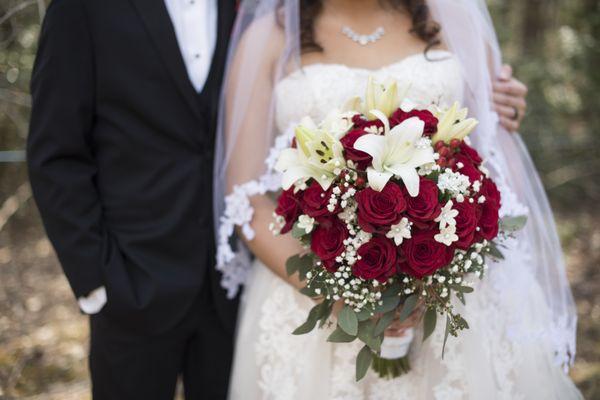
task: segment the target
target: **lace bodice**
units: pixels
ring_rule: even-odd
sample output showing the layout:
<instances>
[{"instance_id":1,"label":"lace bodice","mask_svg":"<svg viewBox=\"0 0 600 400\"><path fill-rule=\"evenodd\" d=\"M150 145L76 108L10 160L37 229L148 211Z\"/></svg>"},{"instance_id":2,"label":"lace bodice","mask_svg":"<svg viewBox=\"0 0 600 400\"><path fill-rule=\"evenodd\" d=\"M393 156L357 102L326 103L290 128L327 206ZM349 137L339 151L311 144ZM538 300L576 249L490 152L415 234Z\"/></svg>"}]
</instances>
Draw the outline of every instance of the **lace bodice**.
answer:
<instances>
[{"instance_id":1,"label":"lace bodice","mask_svg":"<svg viewBox=\"0 0 600 400\"><path fill-rule=\"evenodd\" d=\"M455 101L462 102L464 84L459 63L451 53L443 50L431 50L426 53L415 54L393 64L375 70L349 67L341 64L328 64L320 63L308 65L282 79L276 86L276 123L280 132L285 132L290 125L299 121L307 115L317 122L324 119L329 111L336 107L341 108L348 99L357 96L364 96L369 75L382 82L389 78L395 79L403 86L409 86L407 98L420 105L437 104L448 107Z\"/></svg>"}]
</instances>

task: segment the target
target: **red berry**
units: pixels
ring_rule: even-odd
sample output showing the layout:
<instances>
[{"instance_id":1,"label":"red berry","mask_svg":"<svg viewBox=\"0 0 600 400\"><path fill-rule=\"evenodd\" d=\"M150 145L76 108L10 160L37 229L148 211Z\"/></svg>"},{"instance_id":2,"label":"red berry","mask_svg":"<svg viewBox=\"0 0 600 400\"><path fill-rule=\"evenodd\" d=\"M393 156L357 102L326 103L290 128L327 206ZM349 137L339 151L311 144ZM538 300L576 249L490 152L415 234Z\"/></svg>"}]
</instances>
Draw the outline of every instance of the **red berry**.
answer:
<instances>
[{"instance_id":1,"label":"red berry","mask_svg":"<svg viewBox=\"0 0 600 400\"><path fill-rule=\"evenodd\" d=\"M362 177L358 177L356 180L356 186L359 187L363 187L365 184L366 183L364 178Z\"/></svg>"},{"instance_id":2,"label":"red berry","mask_svg":"<svg viewBox=\"0 0 600 400\"><path fill-rule=\"evenodd\" d=\"M462 142L458 139L452 139L450 142L450 147L453 149L455 149L459 147L461 143Z\"/></svg>"},{"instance_id":3,"label":"red berry","mask_svg":"<svg viewBox=\"0 0 600 400\"><path fill-rule=\"evenodd\" d=\"M447 165L447 159L444 157L440 157L437 162L437 163L440 167L445 168Z\"/></svg>"},{"instance_id":4,"label":"red berry","mask_svg":"<svg viewBox=\"0 0 600 400\"><path fill-rule=\"evenodd\" d=\"M448 167L453 169L456 165L456 159L453 158L448 161Z\"/></svg>"},{"instance_id":5,"label":"red berry","mask_svg":"<svg viewBox=\"0 0 600 400\"><path fill-rule=\"evenodd\" d=\"M438 141L437 141L434 146L435 150L438 150L445 146L445 145L444 141L440 141L442 140Z\"/></svg>"},{"instance_id":6,"label":"red berry","mask_svg":"<svg viewBox=\"0 0 600 400\"><path fill-rule=\"evenodd\" d=\"M443 157L447 158L450 154L450 149L447 147L440 147L442 148L438 149L438 153L439 153L441 157Z\"/></svg>"}]
</instances>

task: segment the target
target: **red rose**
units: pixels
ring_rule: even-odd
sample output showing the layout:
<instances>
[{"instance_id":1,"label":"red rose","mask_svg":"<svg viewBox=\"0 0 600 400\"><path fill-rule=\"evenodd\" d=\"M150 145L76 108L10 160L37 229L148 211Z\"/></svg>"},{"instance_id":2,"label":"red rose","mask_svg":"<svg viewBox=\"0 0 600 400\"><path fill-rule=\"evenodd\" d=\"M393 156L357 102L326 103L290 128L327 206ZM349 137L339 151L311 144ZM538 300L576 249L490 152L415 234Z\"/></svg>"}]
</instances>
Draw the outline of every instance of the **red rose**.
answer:
<instances>
[{"instance_id":1,"label":"red rose","mask_svg":"<svg viewBox=\"0 0 600 400\"><path fill-rule=\"evenodd\" d=\"M372 157L368 154L362 151L354 149L354 145L358 138L368 133L361 129L354 129L346 134L340 141L344 148L345 154L346 159L354 161L357 165L357 169L362 170L366 170L372 161Z\"/></svg>"},{"instance_id":2,"label":"red rose","mask_svg":"<svg viewBox=\"0 0 600 400\"><path fill-rule=\"evenodd\" d=\"M367 188L358 192L355 197L358 204L358 222L362 229L368 232L375 232L380 228L384 228L388 231L390 226L398 223L402 219L402 214L406 209L406 201L401 188L396 183L389 181L380 193L371 188Z\"/></svg>"},{"instance_id":3,"label":"red rose","mask_svg":"<svg viewBox=\"0 0 600 400\"><path fill-rule=\"evenodd\" d=\"M467 157L472 163L476 165L480 165L483 161L482 159L476 150L463 141L462 141L459 147L460 153Z\"/></svg>"},{"instance_id":4,"label":"red rose","mask_svg":"<svg viewBox=\"0 0 600 400\"><path fill-rule=\"evenodd\" d=\"M327 208L332 191L331 189L324 191L319 183L313 181L309 187L304 192L301 199L301 205L303 212L311 217L316 218L331 214Z\"/></svg>"},{"instance_id":5,"label":"red rose","mask_svg":"<svg viewBox=\"0 0 600 400\"><path fill-rule=\"evenodd\" d=\"M499 228L499 206L491 202L486 202L481 205L480 214L478 224L479 230L477 235L479 239L485 239L489 241L495 239L498 234Z\"/></svg>"},{"instance_id":6,"label":"red rose","mask_svg":"<svg viewBox=\"0 0 600 400\"><path fill-rule=\"evenodd\" d=\"M489 202L495 204L499 208L501 204L501 195L495 183L490 179L485 178L482 183L479 194L485 196L485 203Z\"/></svg>"},{"instance_id":7,"label":"red rose","mask_svg":"<svg viewBox=\"0 0 600 400\"><path fill-rule=\"evenodd\" d=\"M457 153L454 158L456 163L455 170L462 174L468 176L471 183L472 183L483 178L483 174L481 172L473 162L465 155L461 153ZM458 166L459 162L462 166L459 168Z\"/></svg>"},{"instance_id":8,"label":"red rose","mask_svg":"<svg viewBox=\"0 0 600 400\"><path fill-rule=\"evenodd\" d=\"M427 223L432 221L439 216L441 209L439 202L439 191L437 185L434 181L421 177L420 179L419 194L415 197L410 196L406 191L407 207L407 212L411 219L418 226L425 227Z\"/></svg>"},{"instance_id":9,"label":"red rose","mask_svg":"<svg viewBox=\"0 0 600 400\"><path fill-rule=\"evenodd\" d=\"M281 229L281 233L284 234L288 232L292 229L294 224L301 212L300 204L298 199L294 193L294 189L292 188L282 192L278 199L278 205L275 211L275 213L283 217L285 221L285 226Z\"/></svg>"},{"instance_id":10,"label":"red rose","mask_svg":"<svg viewBox=\"0 0 600 400\"><path fill-rule=\"evenodd\" d=\"M454 248L435 241L434 237L437 232L436 230L414 231L411 239L403 241L401 248L406 261L400 265L400 269L404 272L416 278L420 279L426 276L432 275L438 270L450 264L454 255Z\"/></svg>"},{"instance_id":11,"label":"red rose","mask_svg":"<svg viewBox=\"0 0 600 400\"><path fill-rule=\"evenodd\" d=\"M456 233L459 238L459 241L454 243L455 246L463 250L468 250L475 240L475 231L477 226L478 220L477 206L466 199L463 202L454 204L452 208L459 212L456 218Z\"/></svg>"},{"instance_id":12,"label":"red rose","mask_svg":"<svg viewBox=\"0 0 600 400\"><path fill-rule=\"evenodd\" d=\"M393 127L412 117L416 117L423 121L425 125L424 130L424 135L429 136L433 136L437 131L438 120L430 111L426 110L420 110L414 109L408 112L404 112L402 109L398 109L390 118L390 125L393 129Z\"/></svg>"},{"instance_id":13,"label":"red rose","mask_svg":"<svg viewBox=\"0 0 600 400\"><path fill-rule=\"evenodd\" d=\"M357 253L360 257L353 266L353 273L357 276L364 279L375 279L382 283L384 283L396 273L397 259L397 249L393 242L389 239L379 236L372 238L369 242L365 243L358 249Z\"/></svg>"},{"instance_id":14,"label":"red rose","mask_svg":"<svg viewBox=\"0 0 600 400\"><path fill-rule=\"evenodd\" d=\"M311 241L311 249L319 258L323 263L324 267L331 272L337 271L335 258L340 255L345 249L344 242L349 236L346 226L338 217L329 217L327 218L322 218L312 234Z\"/></svg>"},{"instance_id":15,"label":"red rose","mask_svg":"<svg viewBox=\"0 0 600 400\"><path fill-rule=\"evenodd\" d=\"M383 122L378 119L372 120L368 120L364 118L361 115L357 114L352 118L353 125L354 123L354 128L364 130L371 127L383 128Z\"/></svg>"}]
</instances>

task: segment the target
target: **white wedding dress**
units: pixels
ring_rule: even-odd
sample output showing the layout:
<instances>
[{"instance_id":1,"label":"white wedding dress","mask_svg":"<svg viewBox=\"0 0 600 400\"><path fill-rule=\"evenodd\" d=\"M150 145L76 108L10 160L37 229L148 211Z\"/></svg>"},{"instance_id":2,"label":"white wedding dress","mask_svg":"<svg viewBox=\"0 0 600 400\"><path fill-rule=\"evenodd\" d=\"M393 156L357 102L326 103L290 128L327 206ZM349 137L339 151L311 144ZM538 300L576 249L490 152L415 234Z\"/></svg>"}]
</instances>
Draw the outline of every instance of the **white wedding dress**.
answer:
<instances>
[{"instance_id":1,"label":"white wedding dress","mask_svg":"<svg viewBox=\"0 0 600 400\"><path fill-rule=\"evenodd\" d=\"M355 358L362 344L357 341L350 344L333 344L325 341L332 328L316 330L307 335L295 336L290 333L303 322L314 303L275 275L259 261L255 261L243 294L230 392L231 400L271 399L275 400L444 399L570 400L582 398L566 374L553 362L551 338L543 332L549 317L541 290L533 277L525 276L528 251L515 240L505 252L506 261L490 265L490 272L467 297L467 306L456 305L471 327L456 338L450 337L442 360L443 322L439 322L435 333L422 344L419 331L411 348L412 372L394 380L380 380L372 371L360 382L355 382ZM280 81L275 89L277 124L281 132L305 115L321 121L332 107L341 107L347 99L364 93L368 76L372 75L381 81L389 77L410 85L408 97L418 103L448 105L463 98L463 82L458 62L449 52L438 50L428 52L428 58L421 54L411 56L399 62L377 70L369 70L334 64L313 64L293 73ZM504 190L502 214L520 213L518 202ZM521 276L513 285L509 284L512 276ZM523 293L527 294L527 302L519 301Z\"/></svg>"}]
</instances>

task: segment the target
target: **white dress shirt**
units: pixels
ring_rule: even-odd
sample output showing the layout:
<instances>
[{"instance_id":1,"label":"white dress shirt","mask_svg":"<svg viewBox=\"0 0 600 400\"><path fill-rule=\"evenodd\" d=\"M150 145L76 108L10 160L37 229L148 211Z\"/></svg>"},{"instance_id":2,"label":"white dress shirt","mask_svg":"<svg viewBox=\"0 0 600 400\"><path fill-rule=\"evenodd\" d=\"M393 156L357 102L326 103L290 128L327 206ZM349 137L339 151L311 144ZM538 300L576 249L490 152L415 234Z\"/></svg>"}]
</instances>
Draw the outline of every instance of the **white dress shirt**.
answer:
<instances>
[{"instance_id":1,"label":"white dress shirt","mask_svg":"<svg viewBox=\"0 0 600 400\"><path fill-rule=\"evenodd\" d=\"M201 92L209 74L216 45L217 37L217 19L218 11L217 0L165 0L165 4L173 24L178 43L187 71L190 81L197 92ZM82 311L87 314L95 314L101 311L107 301L107 296L105 287L101 287L91 292L87 297L78 298L79 305Z\"/></svg>"}]
</instances>

